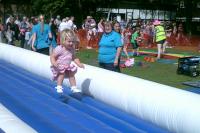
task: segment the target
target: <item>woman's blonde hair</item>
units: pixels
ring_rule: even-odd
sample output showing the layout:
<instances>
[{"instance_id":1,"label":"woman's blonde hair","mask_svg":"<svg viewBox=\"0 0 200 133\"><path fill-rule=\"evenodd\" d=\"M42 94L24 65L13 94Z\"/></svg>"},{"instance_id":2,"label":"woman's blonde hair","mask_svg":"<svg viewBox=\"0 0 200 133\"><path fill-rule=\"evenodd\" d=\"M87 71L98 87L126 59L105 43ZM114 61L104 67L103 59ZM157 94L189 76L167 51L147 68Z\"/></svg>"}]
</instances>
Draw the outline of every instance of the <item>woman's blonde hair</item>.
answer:
<instances>
[{"instance_id":1,"label":"woman's blonde hair","mask_svg":"<svg viewBox=\"0 0 200 133\"><path fill-rule=\"evenodd\" d=\"M111 26L112 28L112 22L110 21L105 21L104 24L104 26Z\"/></svg>"},{"instance_id":2,"label":"woman's blonde hair","mask_svg":"<svg viewBox=\"0 0 200 133\"><path fill-rule=\"evenodd\" d=\"M40 14L38 18L39 18L40 24L40 32L43 33L44 31L44 15Z\"/></svg>"},{"instance_id":3,"label":"woman's blonde hair","mask_svg":"<svg viewBox=\"0 0 200 133\"><path fill-rule=\"evenodd\" d=\"M73 44L78 44L79 43L79 39L75 32L72 30L70 29L66 29L62 31L61 34L61 44L63 44L66 39L66 38L71 39L73 39L71 40L75 43Z\"/></svg>"}]
</instances>

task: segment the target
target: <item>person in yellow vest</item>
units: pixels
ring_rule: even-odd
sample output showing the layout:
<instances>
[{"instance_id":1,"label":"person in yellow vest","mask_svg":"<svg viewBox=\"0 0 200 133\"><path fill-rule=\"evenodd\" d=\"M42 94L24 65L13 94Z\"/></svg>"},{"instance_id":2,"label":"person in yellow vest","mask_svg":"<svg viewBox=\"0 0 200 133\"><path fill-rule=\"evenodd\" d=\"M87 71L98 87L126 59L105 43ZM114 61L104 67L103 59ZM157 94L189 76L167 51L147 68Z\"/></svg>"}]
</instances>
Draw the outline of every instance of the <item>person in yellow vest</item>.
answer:
<instances>
[{"instance_id":1,"label":"person in yellow vest","mask_svg":"<svg viewBox=\"0 0 200 133\"><path fill-rule=\"evenodd\" d=\"M160 21L159 20L155 20L153 23L155 31L154 32L154 40L153 40L157 45L158 52L157 55L157 59L160 59L162 53L163 54L165 51L166 44L164 43L166 39L166 35L164 27L162 26Z\"/></svg>"}]
</instances>

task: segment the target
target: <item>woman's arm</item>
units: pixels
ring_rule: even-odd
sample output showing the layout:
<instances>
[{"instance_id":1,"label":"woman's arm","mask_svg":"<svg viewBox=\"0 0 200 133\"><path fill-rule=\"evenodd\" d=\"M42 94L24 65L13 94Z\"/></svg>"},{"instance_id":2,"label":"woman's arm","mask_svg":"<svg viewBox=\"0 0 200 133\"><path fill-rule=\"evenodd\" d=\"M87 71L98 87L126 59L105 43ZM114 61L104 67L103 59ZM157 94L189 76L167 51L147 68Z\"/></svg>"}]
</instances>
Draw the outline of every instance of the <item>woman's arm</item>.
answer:
<instances>
[{"instance_id":1,"label":"woman's arm","mask_svg":"<svg viewBox=\"0 0 200 133\"><path fill-rule=\"evenodd\" d=\"M116 56L115 57L114 66L117 66L119 62L118 63L119 60L122 48L123 47L118 47L117 50Z\"/></svg>"},{"instance_id":2,"label":"woman's arm","mask_svg":"<svg viewBox=\"0 0 200 133\"><path fill-rule=\"evenodd\" d=\"M50 40L51 39L53 38L52 33L53 32L49 32L48 34Z\"/></svg>"},{"instance_id":3,"label":"woman's arm","mask_svg":"<svg viewBox=\"0 0 200 133\"><path fill-rule=\"evenodd\" d=\"M36 34L35 32L32 36L32 50L35 51L36 51L36 49L34 45L35 43L36 38Z\"/></svg>"}]
</instances>

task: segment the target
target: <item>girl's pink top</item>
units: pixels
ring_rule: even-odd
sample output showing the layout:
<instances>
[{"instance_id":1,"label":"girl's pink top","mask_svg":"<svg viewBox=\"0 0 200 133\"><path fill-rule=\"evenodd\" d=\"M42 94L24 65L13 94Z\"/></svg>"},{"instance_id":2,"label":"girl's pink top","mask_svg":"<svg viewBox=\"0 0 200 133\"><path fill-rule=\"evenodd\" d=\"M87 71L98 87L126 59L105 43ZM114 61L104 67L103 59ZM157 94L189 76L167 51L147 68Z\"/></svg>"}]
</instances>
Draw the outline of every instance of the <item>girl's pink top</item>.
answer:
<instances>
[{"instance_id":1,"label":"girl's pink top","mask_svg":"<svg viewBox=\"0 0 200 133\"><path fill-rule=\"evenodd\" d=\"M66 50L62 45L58 45L54 50L54 53L56 57L56 61L58 65L57 67L53 66L51 66L51 68L53 75L53 80L56 80L58 76L59 73L65 73L67 71L76 71L75 67L77 66L71 64L72 61L74 56L75 52L74 48L69 49L71 50Z\"/></svg>"}]
</instances>

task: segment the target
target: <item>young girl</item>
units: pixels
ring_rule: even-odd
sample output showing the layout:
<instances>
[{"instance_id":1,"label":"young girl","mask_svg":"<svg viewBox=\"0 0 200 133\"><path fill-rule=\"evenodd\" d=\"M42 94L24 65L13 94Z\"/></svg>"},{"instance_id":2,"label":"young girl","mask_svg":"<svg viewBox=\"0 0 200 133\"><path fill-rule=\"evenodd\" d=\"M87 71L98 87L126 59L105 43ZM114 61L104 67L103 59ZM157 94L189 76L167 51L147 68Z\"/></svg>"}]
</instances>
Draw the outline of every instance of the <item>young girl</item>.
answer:
<instances>
[{"instance_id":1,"label":"young girl","mask_svg":"<svg viewBox=\"0 0 200 133\"><path fill-rule=\"evenodd\" d=\"M78 38L74 32L75 31L67 29L61 32L61 45L58 45L50 56L51 65L52 63L51 69L53 73L53 80L57 80L57 87L55 87L57 92L60 93L64 92L63 91L62 84L65 77L67 77L69 80L71 88L71 90L73 93L77 92L81 92L81 90L77 89L76 85L75 74L77 69L75 65L73 64L72 63L73 60L77 66L81 68L84 68L84 65L80 62L78 58L75 58L75 44L79 43L78 42Z\"/></svg>"}]
</instances>

